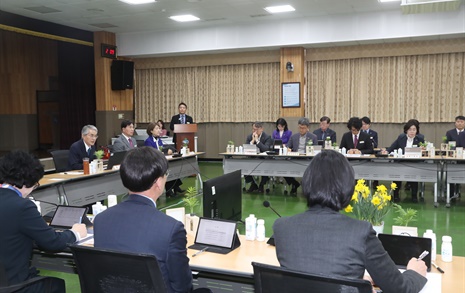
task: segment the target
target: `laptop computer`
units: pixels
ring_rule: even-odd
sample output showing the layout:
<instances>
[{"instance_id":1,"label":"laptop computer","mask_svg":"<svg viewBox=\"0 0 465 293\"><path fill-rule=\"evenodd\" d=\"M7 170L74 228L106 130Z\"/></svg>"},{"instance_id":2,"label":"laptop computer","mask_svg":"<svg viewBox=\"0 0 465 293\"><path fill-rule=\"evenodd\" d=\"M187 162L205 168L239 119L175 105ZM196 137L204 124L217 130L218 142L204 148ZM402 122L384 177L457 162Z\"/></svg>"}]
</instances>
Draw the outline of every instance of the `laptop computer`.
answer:
<instances>
[{"instance_id":1,"label":"laptop computer","mask_svg":"<svg viewBox=\"0 0 465 293\"><path fill-rule=\"evenodd\" d=\"M426 250L426 251L430 252L423 260L425 261L427 268L427 272L431 271L431 256L432 240L429 238L406 236L401 235L385 234L378 234L378 238L381 242L384 248L387 252L396 265L401 269L405 269L408 263L412 257L418 258L422 252Z\"/></svg>"},{"instance_id":2,"label":"laptop computer","mask_svg":"<svg viewBox=\"0 0 465 293\"><path fill-rule=\"evenodd\" d=\"M81 223L86 216L87 209L86 207L66 206L58 206L50 222L49 226L55 229L60 230L64 230L72 228L73 225L77 223Z\"/></svg>"},{"instance_id":3,"label":"laptop computer","mask_svg":"<svg viewBox=\"0 0 465 293\"><path fill-rule=\"evenodd\" d=\"M111 154L110 158L109 158L106 170L112 170L115 165L120 165L124 158L127 152L128 151L123 151L119 152L116 152Z\"/></svg>"},{"instance_id":4,"label":"laptop computer","mask_svg":"<svg viewBox=\"0 0 465 293\"><path fill-rule=\"evenodd\" d=\"M206 249L206 251L215 253L226 254L240 246L240 241L237 235L237 225L235 221L232 221L220 219L215 219L200 217L194 244L187 248L198 250L202 250Z\"/></svg>"}]
</instances>

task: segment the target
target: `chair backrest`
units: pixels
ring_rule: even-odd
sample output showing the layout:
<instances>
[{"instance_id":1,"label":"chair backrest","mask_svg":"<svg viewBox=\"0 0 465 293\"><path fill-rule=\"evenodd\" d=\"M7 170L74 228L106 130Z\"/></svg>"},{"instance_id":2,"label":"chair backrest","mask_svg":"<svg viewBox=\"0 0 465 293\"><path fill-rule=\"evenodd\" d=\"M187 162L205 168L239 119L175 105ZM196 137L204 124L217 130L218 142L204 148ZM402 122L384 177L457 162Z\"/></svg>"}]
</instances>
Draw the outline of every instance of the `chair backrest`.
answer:
<instances>
[{"instance_id":1,"label":"chair backrest","mask_svg":"<svg viewBox=\"0 0 465 293\"><path fill-rule=\"evenodd\" d=\"M50 152L53 158L54 163L56 172L63 172L68 170L68 164L69 150L56 150Z\"/></svg>"},{"instance_id":2,"label":"chair backrest","mask_svg":"<svg viewBox=\"0 0 465 293\"><path fill-rule=\"evenodd\" d=\"M369 281L344 278L337 278L320 275L315 275L289 270L285 268L273 266L252 262L254 270L254 283L255 293L280 293L293 292L306 293L304 292L321 293L372 293L372 287Z\"/></svg>"},{"instance_id":3,"label":"chair backrest","mask_svg":"<svg viewBox=\"0 0 465 293\"><path fill-rule=\"evenodd\" d=\"M72 250L79 277L82 293L124 293L128 292L159 293L167 293L162 274L155 256L151 255L139 254L100 249L75 245L69 246Z\"/></svg>"}]
</instances>

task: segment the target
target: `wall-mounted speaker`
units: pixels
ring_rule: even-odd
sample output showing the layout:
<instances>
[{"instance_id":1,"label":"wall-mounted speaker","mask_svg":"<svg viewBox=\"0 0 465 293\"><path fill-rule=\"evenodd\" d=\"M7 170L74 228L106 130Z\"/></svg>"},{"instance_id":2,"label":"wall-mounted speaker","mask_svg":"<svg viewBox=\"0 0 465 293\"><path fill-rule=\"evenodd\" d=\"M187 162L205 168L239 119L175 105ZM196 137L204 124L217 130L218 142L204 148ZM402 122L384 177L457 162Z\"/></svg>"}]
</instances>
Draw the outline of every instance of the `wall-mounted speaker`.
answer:
<instances>
[{"instance_id":1,"label":"wall-mounted speaker","mask_svg":"<svg viewBox=\"0 0 465 293\"><path fill-rule=\"evenodd\" d=\"M111 67L111 90L120 90L131 89L133 88L134 72L134 62L121 60L113 60Z\"/></svg>"}]
</instances>

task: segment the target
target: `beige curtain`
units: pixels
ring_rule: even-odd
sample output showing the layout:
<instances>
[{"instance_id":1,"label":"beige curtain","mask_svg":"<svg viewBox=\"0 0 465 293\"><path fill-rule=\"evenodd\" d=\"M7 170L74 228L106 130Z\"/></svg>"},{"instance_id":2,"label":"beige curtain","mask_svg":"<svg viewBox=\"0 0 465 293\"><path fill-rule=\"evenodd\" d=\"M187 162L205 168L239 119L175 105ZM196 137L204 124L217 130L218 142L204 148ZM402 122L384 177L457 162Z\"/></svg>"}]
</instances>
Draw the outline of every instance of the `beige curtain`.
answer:
<instances>
[{"instance_id":1,"label":"beige curtain","mask_svg":"<svg viewBox=\"0 0 465 293\"><path fill-rule=\"evenodd\" d=\"M352 116L369 116L373 121L386 123L404 121L415 118L422 122L449 122L454 120L455 116L465 114L465 53L447 53L430 55L368 58L320 61L312 61L307 63L307 84L308 102L306 106L306 112L308 117L315 122L323 115L327 115L335 122L345 122Z\"/></svg>"},{"instance_id":2,"label":"beige curtain","mask_svg":"<svg viewBox=\"0 0 465 293\"><path fill-rule=\"evenodd\" d=\"M135 115L137 122L143 123L161 119L169 122L172 115L177 114L177 105L182 101L188 105L188 114L192 116L196 123L209 122L248 122L257 120L266 121L275 121L279 114L280 105L279 78L279 63L265 63L259 64L227 65L153 69L136 69L135 74L136 83L135 90Z\"/></svg>"}]
</instances>

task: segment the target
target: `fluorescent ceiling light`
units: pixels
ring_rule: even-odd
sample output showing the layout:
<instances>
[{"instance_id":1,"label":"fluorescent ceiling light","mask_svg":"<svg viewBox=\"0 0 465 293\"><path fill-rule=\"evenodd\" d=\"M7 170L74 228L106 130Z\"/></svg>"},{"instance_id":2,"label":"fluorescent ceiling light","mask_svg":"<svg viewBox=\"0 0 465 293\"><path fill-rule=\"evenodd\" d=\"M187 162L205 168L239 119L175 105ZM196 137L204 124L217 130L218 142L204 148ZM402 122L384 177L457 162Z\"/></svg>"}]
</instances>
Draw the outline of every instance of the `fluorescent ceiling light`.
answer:
<instances>
[{"instance_id":1,"label":"fluorescent ceiling light","mask_svg":"<svg viewBox=\"0 0 465 293\"><path fill-rule=\"evenodd\" d=\"M177 16L170 16L169 18L176 21L181 22L183 22L196 21L201 19L197 17L192 15L179 15Z\"/></svg>"},{"instance_id":2,"label":"fluorescent ceiling light","mask_svg":"<svg viewBox=\"0 0 465 293\"><path fill-rule=\"evenodd\" d=\"M286 12L295 11L295 7L294 9L291 5L283 5L281 6L272 6L264 8L264 9L270 13L277 13Z\"/></svg>"},{"instance_id":3,"label":"fluorescent ceiling light","mask_svg":"<svg viewBox=\"0 0 465 293\"><path fill-rule=\"evenodd\" d=\"M134 5L143 4L152 3L156 2L156 0L119 0L119 1Z\"/></svg>"},{"instance_id":4,"label":"fluorescent ceiling light","mask_svg":"<svg viewBox=\"0 0 465 293\"><path fill-rule=\"evenodd\" d=\"M388 2L399 2L402 0L377 0L381 3Z\"/></svg>"}]
</instances>

